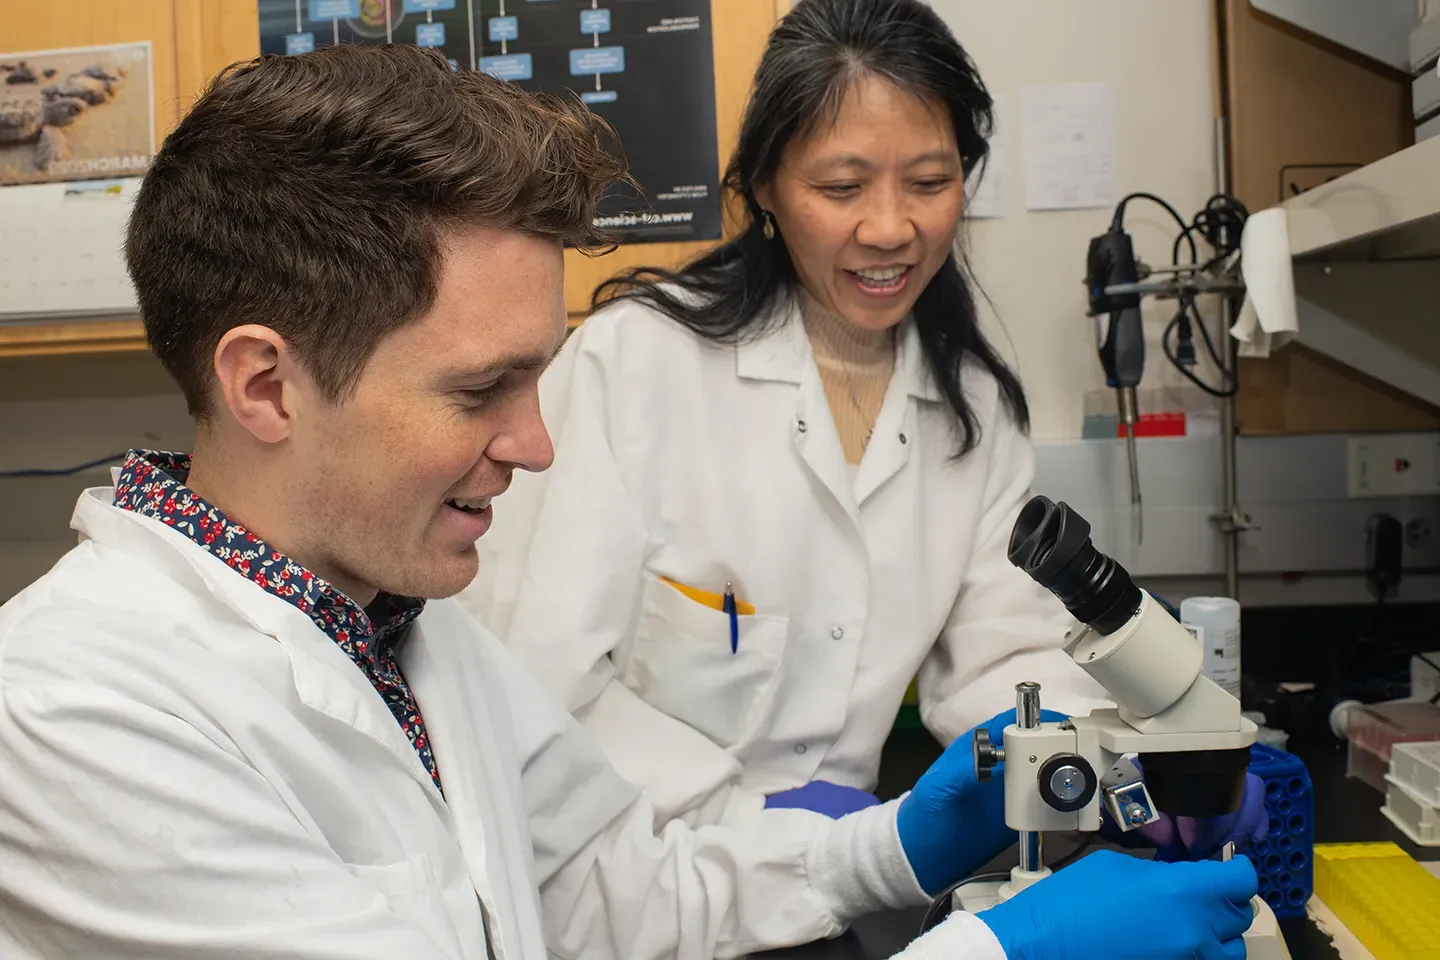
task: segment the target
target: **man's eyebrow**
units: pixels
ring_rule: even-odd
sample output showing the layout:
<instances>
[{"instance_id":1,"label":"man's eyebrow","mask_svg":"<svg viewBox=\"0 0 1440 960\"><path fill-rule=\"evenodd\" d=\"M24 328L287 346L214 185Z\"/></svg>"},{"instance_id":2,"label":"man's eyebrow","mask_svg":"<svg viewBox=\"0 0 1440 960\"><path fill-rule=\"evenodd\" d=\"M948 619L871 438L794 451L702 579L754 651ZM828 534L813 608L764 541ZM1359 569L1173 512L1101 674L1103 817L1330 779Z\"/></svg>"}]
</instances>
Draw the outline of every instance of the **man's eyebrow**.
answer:
<instances>
[{"instance_id":1,"label":"man's eyebrow","mask_svg":"<svg viewBox=\"0 0 1440 960\"><path fill-rule=\"evenodd\" d=\"M456 369L447 374L447 379L458 382L465 381L480 381L492 379L511 371L542 371L552 364L564 343L547 352L532 352L512 354L495 359L481 367L475 367Z\"/></svg>"}]
</instances>

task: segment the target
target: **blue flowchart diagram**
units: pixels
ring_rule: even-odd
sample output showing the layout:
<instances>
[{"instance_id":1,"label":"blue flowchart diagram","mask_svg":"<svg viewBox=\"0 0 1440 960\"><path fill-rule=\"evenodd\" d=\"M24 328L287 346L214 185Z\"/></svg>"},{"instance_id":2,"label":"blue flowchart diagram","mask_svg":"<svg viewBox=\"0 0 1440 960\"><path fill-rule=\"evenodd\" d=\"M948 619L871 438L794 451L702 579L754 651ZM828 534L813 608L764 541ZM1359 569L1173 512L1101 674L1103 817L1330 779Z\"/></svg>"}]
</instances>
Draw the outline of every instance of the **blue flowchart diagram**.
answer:
<instances>
[{"instance_id":1,"label":"blue flowchart diagram","mask_svg":"<svg viewBox=\"0 0 1440 960\"><path fill-rule=\"evenodd\" d=\"M415 44L424 47L444 47L446 41L445 24L441 22L436 22L433 18L436 11L450 10L455 8L455 0L404 0L404 12L425 13L426 22L415 27Z\"/></svg>"},{"instance_id":2,"label":"blue flowchart diagram","mask_svg":"<svg viewBox=\"0 0 1440 960\"><path fill-rule=\"evenodd\" d=\"M587 103L611 102L618 98L616 92L603 90L602 75L620 73L625 70L625 52L623 46L600 46L600 35L611 31L611 19L609 9L599 9L596 0L592 0L592 9L580 13L580 31L591 35L593 43L590 49L571 49L569 58L571 76L594 75L595 90L583 92L580 97Z\"/></svg>"},{"instance_id":3,"label":"blue flowchart diagram","mask_svg":"<svg viewBox=\"0 0 1440 960\"><path fill-rule=\"evenodd\" d=\"M454 68L471 67L475 60L475 42L471 28L475 14L469 0L328 0L257 0L260 14L261 52L297 55L313 52L319 44L402 42L441 50Z\"/></svg>"},{"instance_id":4,"label":"blue flowchart diagram","mask_svg":"<svg viewBox=\"0 0 1440 960\"><path fill-rule=\"evenodd\" d=\"M507 14L505 0L500 0L498 16L487 18L487 35L490 43L500 43L501 51L499 55L480 58L477 66L481 70L503 80L511 81L530 80L534 77L533 56L528 53L511 53L508 48L510 43L519 40L519 22L517 17ZM519 0L511 0L512 4Z\"/></svg>"},{"instance_id":5,"label":"blue flowchart diagram","mask_svg":"<svg viewBox=\"0 0 1440 960\"><path fill-rule=\"evenodd\" d=\"M578 33L591 37L591 46L574 48L569 51L570 74L575 77L594 77L594 90L581 92L581 99L589 104L613 102L619 97L616 91L603 89L603 75L622 73L625 69L625 52L623 46L601 46L600 38L611 31L611 14L609 9L599 7L598 0L590 0L591 8L580 12ZM487 19L487 35L490 43L500 43L500 54L481 58L478 68L500 79L514 81L532 80L534 76L533 56L528 53L509 51L509 44L520 40L518 16L507 15L506 0L500 0L499 15ZM552 3L556 0L524 0L529 3ZM520 0L510 0L512 6Z\"/></svg>"},{"instance_id":6,"label":"blue flowchart diagram","mask_svg":"<svg viewBox=\"0 0 1440 960\"><path fill-rule=\"evenodd\" d=\"M498 0L498 16L487 16L481 11L497 0L257 0L261 15L262 51L298 55L314 51L318 44L349 42L404 42L444 50L453 67L472 66L506 81L534 81L537 76L534 56L525 47L518 7L559 9L563 0ZM578 11L574 44L567 51L570 86L589 104L616 103L621 92L605 84L605 77L625 73L627 66L626 47L620 43L603 43L613 30L612 11L598 0L583 0L589 7ZM476 46L486 43L499 46L498 53L482 56ZM548 32L540 41L553 46L557 38ZM288 15L290 30L278 25ZM461 46L469 56L456 56ZM622 5L628 0L611 0Z\"/></svg>"},{"instance_id":7,"label":"blue flowchart diagram","mask_svg":"<svg viewBox=\"0 0 1440 960\"><path fill-rule=\"evenodd\" d=\"M477 11L477 36L482 50L477 69L527 88L581 101L607 122L622 144L632 178L641 187L638 196L619 189L601 203L595 223L627 243L711 240L721 236L720 184L714 92L712 0L471 0Z\"/></svg>"},{"instance_id":8,"label":"blue flowchart diagram","mask_svg":"<svg viewBox=\"0 0 1440 960\"><path fill-rule=\"evenodd\" d=\"M580 100L607 122L622 144L638 195L621 190L603 200L595 223L627 243L714 240L722 233L714 83L712 0L258 0L261 54L303 55L329 45L403 43L438 50L455 70L476 69L525 88Z\"/></svg>"}]
</instances>

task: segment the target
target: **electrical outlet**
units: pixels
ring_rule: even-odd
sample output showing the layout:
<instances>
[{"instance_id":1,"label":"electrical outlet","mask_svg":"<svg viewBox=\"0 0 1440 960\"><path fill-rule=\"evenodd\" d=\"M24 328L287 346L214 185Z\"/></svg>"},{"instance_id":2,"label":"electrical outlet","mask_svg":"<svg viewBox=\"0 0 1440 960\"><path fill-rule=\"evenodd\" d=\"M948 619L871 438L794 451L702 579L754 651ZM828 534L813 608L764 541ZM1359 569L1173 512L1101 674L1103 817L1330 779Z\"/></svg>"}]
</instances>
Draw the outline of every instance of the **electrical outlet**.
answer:
<instances>
[{"instance_id":1,"label":"electrical outlet","mask_svg":"<svg viewBox=\"0 0 1440 960\"><path fill-rule=\"evenodd\" d=\"M1408 496L1440 494L1440 434L1428 433L1380 434L1348 438L1347 447L1347 493L1349 497Z\"/></svg>"}]
</instances>

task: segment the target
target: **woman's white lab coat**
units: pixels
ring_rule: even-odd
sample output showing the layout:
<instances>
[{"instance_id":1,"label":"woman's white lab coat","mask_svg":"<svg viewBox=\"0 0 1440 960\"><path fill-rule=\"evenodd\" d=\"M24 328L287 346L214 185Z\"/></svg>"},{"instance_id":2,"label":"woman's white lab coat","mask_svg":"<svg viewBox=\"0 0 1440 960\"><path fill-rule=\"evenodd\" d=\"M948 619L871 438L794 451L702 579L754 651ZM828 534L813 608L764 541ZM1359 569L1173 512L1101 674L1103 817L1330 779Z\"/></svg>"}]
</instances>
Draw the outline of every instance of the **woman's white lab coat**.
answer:
<instances>
[{"instance_id":1,"label":"woman's white lab coat","mask_svg":"<svg viewBox=\"0 0 1440 960\"><path fill-rule=\"evenodd\" d=\"M910 680L918 673L921 713L929 729L946 742L1013 704L1016 682L1038 681L1047 707L1081 714L1106 703L1103 692L1058 649L1072 620L1056 600L1008 562L1006 551L1013 522L1030 493L1034 461L1030 443L998 403L997 383L975 363L962 376L982 430L981 444L957 462L959 429L922 359L918 337L908 322L897 339L895 370L859 471L848 468L798 311L784 309L772 333L734 347L711 344L643 304L622 300L603 309L577 329L542 382L542 411L557 446L554 466L542 475L518 475L481 547L481 574L461 598L585 722L622 774L646 788L659 815L699 823L735 820L761 807L764 795L820 779L870 790L881 752ZM661 579L719 596L728 584L755 613L739 617L738 648L731 652L729 617Z\"/></svg>"},{"instance_id":2,"label":"woman's white lab coat","mask_svg":"<svg viewBox=\"0 0 1440 960\"><path fill-rule=\"evenodd\" d=\"M347 656L306 617L161 523L111 506L111 489L83 494L74 519L83 541L45 577L0 610L0 955L9 960L211 960L283 956L292 960L485 960L542 960L546 957L702 960L833 935L847 918L882 907L924 902L895 836L893 805L835 823L801 811L782 812L737 829L690 830L678 823L656 837L649 805L613 771L578 724L548 699L499 645L452 602L432 603L415 623L400 658L424 715L445 788L443 799L381 698ZM967 915L925 957L1004 958L984 923Z\"/></svg>"}]
</instances>

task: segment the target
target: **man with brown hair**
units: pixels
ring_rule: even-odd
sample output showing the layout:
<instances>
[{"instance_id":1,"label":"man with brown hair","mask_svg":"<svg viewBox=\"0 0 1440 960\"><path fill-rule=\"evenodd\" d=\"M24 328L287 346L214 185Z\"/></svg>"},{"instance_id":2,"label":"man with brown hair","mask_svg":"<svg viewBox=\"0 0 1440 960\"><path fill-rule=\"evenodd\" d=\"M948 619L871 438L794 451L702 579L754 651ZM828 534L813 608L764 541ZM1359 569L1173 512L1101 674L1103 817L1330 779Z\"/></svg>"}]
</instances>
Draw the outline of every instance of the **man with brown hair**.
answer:
<instances>
[{"instance_id":1,"label":"man with brown hair","mask_svg":"<svg viewBox=\"0 0 1440 960\"><path fill-rule=\"evenodd\" d=\"M905 799L834 821L800 809L769 811L740 828L653 827L653 810L559 705L549 703L501 646L449 600L475 576L475 545L513 471L547 468L553 452L539 414L536 380L565 335L562 245L590 246L597 198L623 175L603 125L580 105L532 95L413 47L342 47L237 66L216 81L162 147L137 199L126 250L152 348L179 383L198 422L194 456L133 451L110 486L84 492L73 516L81 544L0 611L0 956L100 960L514 960L730 956L837 934L851 916L925 901L913 863L956 880L1006 844L997 781L978 785L963 737ZM957 914L927 937L932 956L996 958L1005 952L980 918Z\"/></svg>"}]
</instances>

